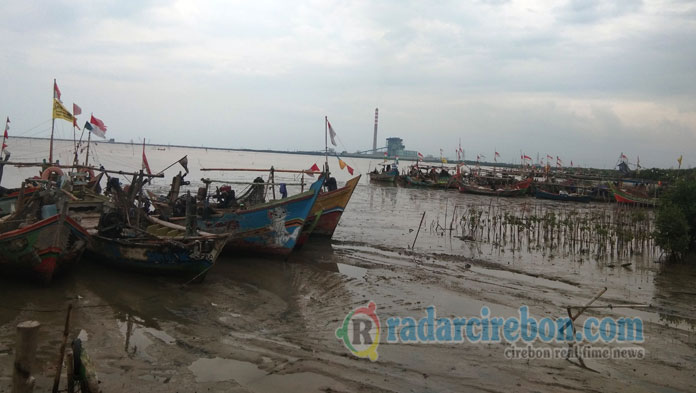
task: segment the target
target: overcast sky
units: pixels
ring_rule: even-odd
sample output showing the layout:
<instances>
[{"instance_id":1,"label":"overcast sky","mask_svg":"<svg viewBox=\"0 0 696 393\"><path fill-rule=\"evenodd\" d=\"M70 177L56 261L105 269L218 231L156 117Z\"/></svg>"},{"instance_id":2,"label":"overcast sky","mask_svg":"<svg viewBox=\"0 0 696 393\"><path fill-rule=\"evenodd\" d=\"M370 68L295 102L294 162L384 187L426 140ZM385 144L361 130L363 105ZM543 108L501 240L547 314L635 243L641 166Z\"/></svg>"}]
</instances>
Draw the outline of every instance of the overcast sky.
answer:
<instances>
[{"instance_id":1,"label":"overcast sky","mask_svg":"<svg viewBox=\"0 0 696 393\"><path fill-rule=\"evenodd\" d=\"M403 137L406 148L428 154L453 156L460 138L468 159L482 153L491 161L496 149L506 162L519 161L520 150L531 156L558 155L566 163L612 168L621 152L644 166L673 167L682 153L687 167L696 165L696 2L692 1L464 1L325 1L204 0L190 1L51 1L11 0L0 2L0 116L10 115L13 135L48 136L50 132L52 81L56 77L67 108L74 102L83 107L82 124L92 112L109 126L107 135L121 141L146 137L148 142L262 149L323 150L325 114L340 137L339 152L371 149L375 106L380 108L378 146L389 136ZM72 136L69 122L56 121L59 136Z\"/></svg>"}]
</instances>

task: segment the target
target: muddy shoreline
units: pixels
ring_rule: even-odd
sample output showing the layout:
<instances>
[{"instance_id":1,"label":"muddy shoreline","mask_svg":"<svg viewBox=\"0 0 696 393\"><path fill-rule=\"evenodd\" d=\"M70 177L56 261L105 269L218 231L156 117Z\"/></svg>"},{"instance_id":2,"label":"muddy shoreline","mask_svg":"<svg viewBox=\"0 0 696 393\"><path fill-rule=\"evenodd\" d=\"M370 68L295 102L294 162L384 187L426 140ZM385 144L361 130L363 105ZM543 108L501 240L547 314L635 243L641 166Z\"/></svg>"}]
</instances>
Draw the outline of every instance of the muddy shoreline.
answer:
<instances>
[{"instance_id":1,"label":"muddy shoreline","mask_svg":"<svg viewBox=\"0 0 696 393\"><path fill-rule=\"evenodd\" d=\"M437 230L438 223L450 223L454 206L490 205L491 199L448 191L382 187L365 183L358 186L332 241L310 241L286 262L224 254L201 285L180 286L187 278L151 277L115 270L84 259L75 270L58 278L50 287L39 287L14 279L0 278L0 392L10 392L16 324L32 318L42 323L37 366L37 392L50 390L67 304L74 304L71 337L81 337L95 362L104 392L272 392L281 391L366 392L553 391L672 392L696 390L696 266L658 264L654 255L632 254L629 259L607 260L540 250L496 247ZM511 316L524 304L534 316L564 317L566 306L583 304L602 288L607 287L601 303L650 303L649 309L601 309L588 311L587 316L640 317L644 322L644 360L586 360L592 371L565 360L509 360L503 355L508 344L449 343L445 344L380 344L377 362L355 358L336 337L336 330L349 312L374 300L381 320L394 316L421 318L427 305L436 305L438 316L476 316L485 305L496 315ZM509 201L511 209L534 209L538 201L526 198ZM410 249L423 211L427 216L414 249ZM611 208L590 203L588 209ZM176 160L179 152L167 153Z\"/></svg>"}]
</instances>

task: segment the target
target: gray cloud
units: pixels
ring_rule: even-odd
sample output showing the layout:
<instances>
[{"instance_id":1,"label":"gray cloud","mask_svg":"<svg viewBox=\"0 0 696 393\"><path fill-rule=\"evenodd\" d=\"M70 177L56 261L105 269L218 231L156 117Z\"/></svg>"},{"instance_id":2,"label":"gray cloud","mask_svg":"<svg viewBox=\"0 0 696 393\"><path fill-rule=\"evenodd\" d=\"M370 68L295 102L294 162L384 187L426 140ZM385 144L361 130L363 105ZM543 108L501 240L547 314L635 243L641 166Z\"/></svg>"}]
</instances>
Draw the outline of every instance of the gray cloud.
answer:
<instances>
[{"instance_id":1,"label":"gray cloud","mask_svg":"<svg viewBox=\"0 0 696 393\"><path fill-rule=\"evenodd\" d=\"M641 162L669 167L686 146L694 146L696 131L695 6L689 2L569 2L555 8L515 1L457 2L384 1L375 3L307 1L282 3L273 2L181 1L173 2L13 2L0 5L0 43L5 49L0 56L0 80L5 88L0 95L0 108L12 117L17 133L49 116L48 104L40 104L50 92L51 79L57 77L65 96L107 119L114 137L127 140L147 135L154 142L188 143L195 129L195 143L281 149L322 149L322 117L328 114L348 151L361 150L371 146L372 115L376 105L382 110L380 136L402 136L408 148L434 154L462 140L468 151L489 152L495 148L512 160L523 150L572 157L591 166L613 161L618 152L641 154Z\"/></svg>"}]
</instances>

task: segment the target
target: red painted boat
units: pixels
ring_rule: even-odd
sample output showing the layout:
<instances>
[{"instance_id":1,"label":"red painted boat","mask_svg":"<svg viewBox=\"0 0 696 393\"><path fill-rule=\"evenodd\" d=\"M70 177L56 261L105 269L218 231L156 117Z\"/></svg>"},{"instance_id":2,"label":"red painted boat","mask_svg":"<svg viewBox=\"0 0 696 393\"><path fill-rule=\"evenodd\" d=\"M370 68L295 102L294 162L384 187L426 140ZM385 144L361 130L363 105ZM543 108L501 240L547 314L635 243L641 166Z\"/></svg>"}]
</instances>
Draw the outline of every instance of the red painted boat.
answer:
<instances>
[{"instance_id":1,"label":"red painted boat","mask_svg":"<svg viewBox=\"0 0 696 393\"><path fill-rule=\"evenodd\" d=\"M55 273L77 262L85 249L88 242L88 232L64 212L35 222L27 226L21 227L21 220L8 220L0 225L0 271L9 274L29 275L45 284L50 283Z\"/></svg>"}]
</instances>

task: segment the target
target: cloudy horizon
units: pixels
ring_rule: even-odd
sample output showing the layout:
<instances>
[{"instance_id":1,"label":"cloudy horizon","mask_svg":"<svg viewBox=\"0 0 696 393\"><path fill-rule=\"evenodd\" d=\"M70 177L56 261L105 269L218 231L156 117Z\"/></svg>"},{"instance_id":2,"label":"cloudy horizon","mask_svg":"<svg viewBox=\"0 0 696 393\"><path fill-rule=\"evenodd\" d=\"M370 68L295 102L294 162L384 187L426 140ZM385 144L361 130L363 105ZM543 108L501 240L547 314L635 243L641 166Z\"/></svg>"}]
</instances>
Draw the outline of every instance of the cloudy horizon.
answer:
<instances>
[{"instance_id":1,"label":"cloudy horizon","mask_svg":"<svg viewBox=\"0 0 696 393\"><path fill-rule=\"evenodd\" d=\"M482 153L490 161L497 150L503 162L518 162L520 153L560 156L566 164L612 168L621 153L644 167L677 167L676 159L683 154L685 167L695 166L696 132L696 3L681 1L596 1L538 2L494 0L471 2L367 1L299 1L295 2L189 1L97 2L77 0L49 2L10 2L0 5L0 40L2 44L0 116L9 116L12 122L10 136L49 136L52 83L56 77L67 108L74 102L82 107L81 124L93 113L108 125L108 136L118 141L141 140L162 144L282 150L322 150L324 146L324 116L328 116L339 137L338 151L359 151L371 149L375 107L380 110L378 146L389 136L403 137L406 148L437 156L441 148L451 158L460 140L469 160ZM58 137L73 137L70 122L56 120Z\"/></svg>"}]
</instances>

